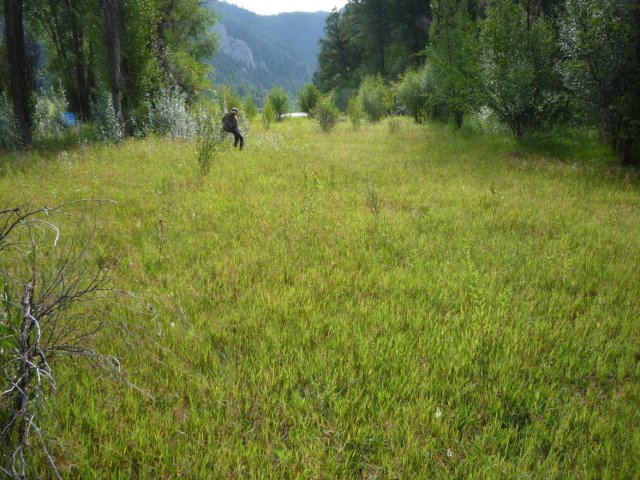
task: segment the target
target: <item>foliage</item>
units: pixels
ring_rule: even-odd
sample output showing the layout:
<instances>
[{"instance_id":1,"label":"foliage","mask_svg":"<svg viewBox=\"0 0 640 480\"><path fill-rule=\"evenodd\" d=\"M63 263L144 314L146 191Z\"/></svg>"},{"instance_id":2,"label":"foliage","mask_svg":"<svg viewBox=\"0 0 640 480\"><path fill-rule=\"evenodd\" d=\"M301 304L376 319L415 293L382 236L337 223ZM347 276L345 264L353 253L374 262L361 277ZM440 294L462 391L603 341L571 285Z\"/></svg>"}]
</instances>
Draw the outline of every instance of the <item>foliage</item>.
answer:
<instances>
[{"instance_id":1,"label":"foliage","mask_svg":"<svg viewBox=\"0 0 640 480\"><path fill-rule=\"evenodd\" d=\"M263 125L265 129L269 129L271 125L275 120L275 110L270 100L268 100L265 105L263 111L262 115L262 119Z\"/></svg>"},{"instance_id":2,"label":"foliage","mask_svg":"<svg viewBox=\"0 0 640 480\"><path fill-rule=\"evenodd\" d=\"M479 62L480 54L475 23L471 20L467 7L467 1L449 0L440 0L432 3L434 17L430 31L430 44L427 50L427 57L430 67L430 76L438 102L453 116L456 125L458 129L462 124L464 114L478 106L479 100ZM415 89L420 78L412 78ZM413 113L414 119L417 112L414 106Z\"/></svg>"},{"instance_id":3,"label":"foliage","mask_svg":"<svg viewBox=\"0 0 640 480\"><path fill-rule=\"evenodd\" d=\"M406 69L416 65L419 60L418 53L423 50L428 40L428 27L431 14L429 2L418 0L361 0L347 3L342 11L335 10L326 18L325 35L321 40L315 82L323 92L345 88L357 88L360 82L367 76L381 75L385 80L393 80Z\"/></svg>"},{"instance_id":4,"label":"foliage","mask_svg":"<svg viewBox=\"0 0 640 480\"><path fill-rule=\"evenodd\" d=\"M261 110L264 106L264 101L269 90L275 86L282 86L293 99L299 89L309 82L317 66L318 46L327 12L293 12L260 16L231 4L212 0L208 5L221 15L221 25L216 30L219 34L221 44L233 39L240 39L251 50L256 69L251 64L250 58L244 54L244 48L221 48L218 54L210 58L214 71L215 84L230 84L244 98L252 96Z\"/></svg>"},{"instance_id":5,"label":"foliage","mask_svg":"<svg viewBox=\"0 0 640 480\"><path fill-rule=\"evenodd\" d=\"M626 0L567 0L561 22L561 48L565 58L560 66L565 83L577 99L591 123L596 125L604 135L625 164L630 163L640 164L640 62L638 46L640 42L640 13L636 4Z\"/></svg>"},{"instance_id":6,"label":"foliage","mask_svg":"<svg viewBox=\"0 0 640 480\"><path fill-rule=\"evenodd\" d=\"M389 127L389 131L391 134L395 134L399 131L401 123L400 117L396 115L393 115L388 117L387 122Z\"/></svg>"},{"instance_id":7,"label":"foliage","mask_svg":"<svg viewBox=\"0 0 640 480\"><path fill-rule=\"evenodd\" d=\"M358 93L358 98L363 110L370 122L378 122L387 115L390 107L388 100L388 90L381 75L374 77L369 77L365 78L360 86Z\"/></svg>"},{"instance_id":8,"label":"foliage","mask_svg":"<svg viewBox=\"0 0 640 480\"><path fill-rule=\"evenodd\" d=\"M325 133L329 133L334 128L338 121L340 115L340 111L336 106L331 95L322 95L317 101L314 112L314 116L316 117L321 129Z\"/></svg>"},{"instance_id":9,"label":"foliage","mask_svg":"<svg viewBox=\"0 0 640 480\"><path fill-rule=\"evenodd\" d=\"M16 129L15 118L13 114L13 110L10 102L5 94L1 94L0 97L0 148L5 149L12 148L18 145L18 139Z\"/></svg>"},{"instance_id":10,"label":"foliage","mask_svg":"<svg viewBox=\"0 0 640 480\"><path fill-rule=\"evenodd\" d=\"M146 125L146 131L160 135L166 135L174 139L190 139L194 137L196 133L196 124L193 117L187 109L187 95L176 86L168 88L163 88L155 97L149 107L148 119Z\"/></svg>"},{"instance_id":11,"label":"foliage","mask_svg":"<svg viewBox=\"0 0 640 480\"><path fill-rule=\"evenodd\" d=\"M226 135L222 128L222 124L217 115L213 115L204 110L200 110L196 116L197 132L195 140L196 142L196 153L201 175L207 175L210 171L212 162L217 158L220 153L228 148L225 142Z\"/></svg>"},{"instance_id":12,"label":"foliage","mask_svg":"<svg viewBox=\"0 0 640 480\"><path fill-rule=\"evenodd\" d=\"M319 90L314 84L308 84L298 91L297 95L298 103L298 107L300 111L308 114L313 115L315 109L321 94Z\"/></svg>"},{"instance_id":13,"label":"foliage","mask_svg":"<svg viewBox=\"0 0 640 480\"><path fill-rule=\"evenodd\" d=\"M267 99L267 103L270 104L274 115L275 121L279 122L283 120L285 114L289 112L290 104L289 96L285 90L281 87L276 87L268 93Z\"/></svg>"},{"instance_id":14,"label":"foliage","mask_svg":"<svg viewBox=\"0 0 640 480\"><path fill-rule=\"evenodd\" d=\"M105 91L101 91L101 95L98 95L95 103L92 107L94 120L93 121L95 127L97 128L100 139L108 141L118 141L122 140L124 133L123 128L117 117L113 104L113 97Z\"/></svg>"},{"instance_id":15,"label":"foliage","mask_svg":"<svg viewBox=\"0 0 640 480\"><path fill-rule=\"evenodd\" d=\"M35 0L25 5L25 14L32 40L40 49L28 62L40 69L33 75L43 78L46 86L60 83L67 96L71 111L84 122L94 120L93 105L99 108L101 96L111 93L116 119L133 118L138 125L145 122L147 95L155 96L161 89L176 85L185 94L188 103L192 103L207 84L208 67L201 61L213 54L216 44L211 28L215 20L210 10L200 0L102 0L84 0L57 2ZM45 62L35 60L38 54ZM96 86L106 91L95 92Z\"/></svg>"},{"instance_id":16,"label":"foliage","mask_svg":"<svg viewBox=\"0 0 640 480\"><path fill-rule=\"evenodd\" d=\"M365 118L365 114L363 110L362 105L358 97L353 97L349 99L347 110L347 114L350 120L352 127L354 131L359 129L361 125L363 118Z\"/></svg>"},{"instance_id":17,"label":"foliage","mask_svg":"<svg viewBox=\"0 0 640 480\"><path fill-rule=\"evenodd\" d=\"M63 134L67 127L64 114L68 109L68 102L64 90L60 86L57 90L41 91L37 97L35 105L34 122L34 132L33 139L38 144L42 144L58 140Z\"/></svg>"},{"instance_id":18,"label":"foliage","mask_svg":"<svg viewBox=\"0 0 640 480\"><path fill-rule=\"evenodd\" d=\"M342 13L334 8L327 18L324 31L325 35L320 41L320 51L318 55L318 67L314 76L314 83L324 92L349 87L357 87L358 79L357 66L361 61L362 54L361 49L356 46L356 38L353 34L354 28L351 16ZM348 11L352 8L348 3L344 11Z\"/></svg>"},{"instance_id":19,"label":"foliage","mask_svg":"<svg viewBox=\"0 0 640 480\"><path fill-rule=\"evenodd\" d=\"M245 98L242 104L243 105L242 109L248 119L251 120L257 116L258 112L257 106L255 100L250 96Z\"/></svg>"},{"instance_id":20,"label":"foliage","mask_svg":"<svg viewBox=\"0 0 640 480\"><path fill-rule=\"evenodd\" d=\"M217 95L219 102L220 107L223 112L227 112L234 108L239 108L243 104L241 97L230 87L226 85L223 85L218 88Z\"/></svg>"},{"instance_id":21,"label":"foliage","mask_svg":"<svg viewBox=\"0 0 640 480\"><path fill-rule=\"evenodd\" d=\"M507 0L498 0L489 8L481 29L482 64L481 75L484 101L510 128L515 139L519 139L526 133L537 128L541 128L553 113L556 106L555 101L556 76L553 69L555 46L554 34L544 17L530 17L520 5Z\"/></svg>"},{"instance_id":22,"label":"foliage","mask_svg":"<svg viewBox=\"0 0 640 480\"><path fill-rule=\"evenodd\" d=\"M411 116L415 122L422 122L427 102L428 87L427 84L427 66L423 66L417 69L413 69L406 71L401 79L395 85L396 96L399 103L407 114Z\"/></svg>"},{"instance_id":23,"label":"foliage","mask_svg":"<svg viewBox=\"0 0 640 480\"><path fill-rule=\"evenodd\" d=\"M164 87L176 85L186 95L187 103L192 103L199 92L207 86L206 77L210 69L203 61L214 53L216 46L216 40L211 28L215 22L215 17L201 0L182 0L177 2L173 0L134 0L145 13L138 21L147 22L150 27L143 27L144 37L153 47L156 65L151 68L159 72L161 84ZM135 32L128 32L136 36Z\"/></svg>"}]
</instances>

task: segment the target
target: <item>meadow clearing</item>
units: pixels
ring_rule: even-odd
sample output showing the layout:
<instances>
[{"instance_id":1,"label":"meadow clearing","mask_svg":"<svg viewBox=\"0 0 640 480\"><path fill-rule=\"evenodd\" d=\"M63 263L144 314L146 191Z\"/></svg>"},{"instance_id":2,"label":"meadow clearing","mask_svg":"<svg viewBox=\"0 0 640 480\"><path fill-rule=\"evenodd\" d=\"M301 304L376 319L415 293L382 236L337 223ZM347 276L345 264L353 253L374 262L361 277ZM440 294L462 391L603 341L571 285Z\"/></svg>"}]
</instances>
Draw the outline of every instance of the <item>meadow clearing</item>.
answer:
<instances>
[{"instance_id":1,"label":"meadow clearing","mask_svg":"<svg viewBox=\"0 0 640 480\"><path fill-rule=\"evenodd\" d=\"M73 207L70 217L56 217L63 238L76 228L94 230L90 261L116 257L115 287L138 294L106 307L107 326L94 341L102 351L119 357L127 380L152 395L100 375L85 362L61 362L55 367L60 388L46 427L59 442L53 450L64 478L100 479L221 478L283 479L586 478L637 479L640 466L640 185L638 172L619 168L611 154L587 136L517 144L505 135L402 122L393 134L386 121L354 130L344 121L328 136L308 119L288 119L265 130L254 124L244 151L227 150L214 159L208 176L200 175L193 143L153 138L44 153L3 154L0 161L0 208L30 201L34 206L95 197L118 203Z\"/></svg>"}]
</instances>

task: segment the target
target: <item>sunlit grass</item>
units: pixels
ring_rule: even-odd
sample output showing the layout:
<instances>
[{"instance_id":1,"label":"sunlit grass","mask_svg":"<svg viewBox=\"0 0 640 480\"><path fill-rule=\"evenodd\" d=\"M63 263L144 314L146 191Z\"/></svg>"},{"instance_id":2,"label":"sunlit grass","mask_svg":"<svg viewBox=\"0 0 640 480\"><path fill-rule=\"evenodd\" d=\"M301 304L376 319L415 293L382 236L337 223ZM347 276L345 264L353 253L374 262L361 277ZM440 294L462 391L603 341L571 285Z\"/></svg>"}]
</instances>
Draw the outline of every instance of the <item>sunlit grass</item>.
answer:
<instances>
[{"instance_id":1,"label":"sunlit grass","mask_svg":"<svg viewBox=\"0 0 640 480\"><path fill-rule=\"evenodd\" d=\"M50 430L62 440L58 453L66 478L634 478L640 468L640 346L640 196L637 173L616 168L607 152L591 142L574 141L518 146L502 135L401 123L394 134L385 122L353 131L345 121L327 136L313 121L292 119L264 131L255 125L243 152L230 150L214 160L209 175L200 176L194 144L152 139L39 155L4 157L0 187L3 208L32 198L36 204L84 198L113 199L118 205L91 209L99 255L118 255L117 286L145 297L133 311L114 310L131 327L128 335L106 331L101 348L120 355L129 380L152 394L155 401L124 385L99 378L85 365L67 365Z\"/></svg>"}]
</instances>

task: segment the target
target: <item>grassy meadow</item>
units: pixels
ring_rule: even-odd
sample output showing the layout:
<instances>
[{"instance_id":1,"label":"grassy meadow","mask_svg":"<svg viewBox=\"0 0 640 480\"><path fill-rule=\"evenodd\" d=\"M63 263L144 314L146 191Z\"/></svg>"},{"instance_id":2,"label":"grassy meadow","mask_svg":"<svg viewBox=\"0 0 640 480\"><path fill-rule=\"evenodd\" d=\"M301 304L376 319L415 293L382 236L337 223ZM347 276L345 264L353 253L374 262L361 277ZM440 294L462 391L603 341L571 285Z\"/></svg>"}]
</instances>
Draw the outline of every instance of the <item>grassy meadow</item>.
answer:
<instances>
[{"instance_id":1,"label":"grassy meadow","mask_svg":"<svg viewBox=\"0 0 640 480\"><path fill-rule=\"evenodd\" d=\"M107 328L97 341L101 351L119 356L128 380L154 397L100 375L82 361L57 364L59 390L47 428L59 441L54 450L64 478L95 479L229 478L274 479L435 479L439 478L628 479L640 477L640 184L638 173L618 168L608 152L588 138L547 140L518 145L504 135L413 124L406 119L393 134L385 121L353 131L346 122L326 136L312 120L289 119L266 130L254 124L243 152L230 149L214 160L209 175L200 175L193 143L148 139L44 153L3 154L0 161L0 208L31 200L34 206L88 198L113 199L117 204L71 208L71 217L56 218L64 236L80 218L96 230L92 251L95 258L118 257L114 285L140 296L109 308L114 322L128 328Z\"/></svg>"}]
</instances>

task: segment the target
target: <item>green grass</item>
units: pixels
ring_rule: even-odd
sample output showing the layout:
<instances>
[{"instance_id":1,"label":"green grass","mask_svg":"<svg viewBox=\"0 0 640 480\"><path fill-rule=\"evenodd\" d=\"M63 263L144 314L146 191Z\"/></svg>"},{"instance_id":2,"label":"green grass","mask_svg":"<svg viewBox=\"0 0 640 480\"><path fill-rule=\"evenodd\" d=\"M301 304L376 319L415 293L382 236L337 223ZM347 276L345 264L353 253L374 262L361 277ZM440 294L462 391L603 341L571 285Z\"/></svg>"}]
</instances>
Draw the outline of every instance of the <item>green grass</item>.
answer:
<instances>
[{"instance_id":1,"label":"green grass","mask_svg":"<svg viewBox=\"0 0 640 480\"><path fill-rule=\"evenodd\" d=\"M129 380L153 394L155 401L120 383L95 378L94 371L80 363L58 368L62 384L48 428L62 441L57 453L65 478L302 478L541 478L638 478L640 461L640 193L637 173L617 168L610 155L587 138L518 146L503 136L402 123L392 136L385 121L355 132L344 122L329 136L305 119L273 124L269 131L254 129L243 152L230 150L214 161L209 176L200 177L193 144L151 139L43 155L4 156L0 180L1 206L8 207L32 198L39 204L82 198L114 199L118 205L90 209L98 230L95 247L97 254L118 253L117 287L140 293L154 308L157 318L136 309L116 311L133 333L104 332L101 349L120 355Z\"/></svg>"}]
</instances>

